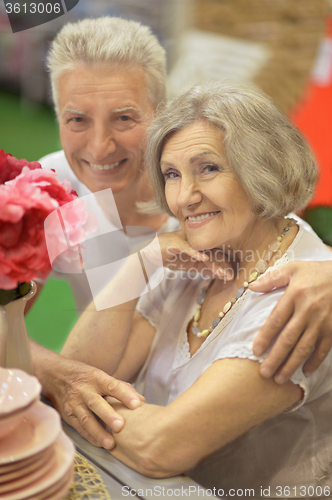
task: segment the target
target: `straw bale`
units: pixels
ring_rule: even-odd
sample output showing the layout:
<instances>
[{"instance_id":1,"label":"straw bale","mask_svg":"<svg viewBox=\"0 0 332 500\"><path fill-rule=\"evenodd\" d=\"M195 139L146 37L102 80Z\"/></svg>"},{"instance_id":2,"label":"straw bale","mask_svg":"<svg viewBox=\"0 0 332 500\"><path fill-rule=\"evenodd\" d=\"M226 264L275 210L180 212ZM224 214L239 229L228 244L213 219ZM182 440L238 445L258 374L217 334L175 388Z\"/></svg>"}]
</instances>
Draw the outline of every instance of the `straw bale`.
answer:
<instances>
[{"instance_id":1,"label":"straw bale","mask_svg":"<svg viewBox=\"0 0 332 500\"><path fill-rule=\"evenodd\" d=\"M288 112L298 100L303 92L316 56L318 44L324 35L326 27L326 20L331 11L330 2L325 0L195 0L196 12L195 27L202 30L210 31L223 35L260 42L267 44L271 50L272 55L256 77L254 82L275 99L284 112Z\"/></svg>"}]
</instances>

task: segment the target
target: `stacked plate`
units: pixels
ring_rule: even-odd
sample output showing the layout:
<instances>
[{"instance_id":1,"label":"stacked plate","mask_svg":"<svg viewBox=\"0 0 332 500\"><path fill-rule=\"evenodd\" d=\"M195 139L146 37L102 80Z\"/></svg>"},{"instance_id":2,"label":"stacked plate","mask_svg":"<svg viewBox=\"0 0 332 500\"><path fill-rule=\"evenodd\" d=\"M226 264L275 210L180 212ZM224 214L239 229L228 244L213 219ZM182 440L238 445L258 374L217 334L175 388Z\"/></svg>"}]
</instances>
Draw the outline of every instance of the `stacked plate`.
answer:
<instances>
[{"instance_id":1,"label":"stacked plate","mask_svg":"<svg viewBox=\"0 0 332 500\"><path fill-rule=\"evenodd\" d=\"M59 414L52 408L40 402L39 397L41 387L37 379L18 369L8 369L0 368L0 500L59 500L65 497L71 485L73 474L74 447L72 443L62 430Z\"/></svg>"}]
</instances>

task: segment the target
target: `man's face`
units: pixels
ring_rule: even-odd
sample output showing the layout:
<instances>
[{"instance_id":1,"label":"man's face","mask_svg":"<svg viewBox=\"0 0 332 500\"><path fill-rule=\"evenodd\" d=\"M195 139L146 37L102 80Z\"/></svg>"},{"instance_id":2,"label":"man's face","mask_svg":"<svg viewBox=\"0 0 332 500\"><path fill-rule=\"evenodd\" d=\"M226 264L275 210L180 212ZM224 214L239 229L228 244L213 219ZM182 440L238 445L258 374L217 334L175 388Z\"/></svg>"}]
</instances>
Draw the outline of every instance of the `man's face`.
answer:
<instances>
[{"instance_id":1,"label":"man's face","mask_svg":"<svg viewBox=\"0 0 332 500\"><path fill-rule=\"evenodd\" d=\"M58 91L60 136L63 149L70 166L78 178L93 192L108 188L112 189L114 195L121 192L135 190L144 170L143 157L145 151L147 130L154 116L153 106L147 95L144 73L142 67L133 67L117 66L113 68L80 65L75 69L67 72L60 77Z\"/></svg>"}]
</instances>

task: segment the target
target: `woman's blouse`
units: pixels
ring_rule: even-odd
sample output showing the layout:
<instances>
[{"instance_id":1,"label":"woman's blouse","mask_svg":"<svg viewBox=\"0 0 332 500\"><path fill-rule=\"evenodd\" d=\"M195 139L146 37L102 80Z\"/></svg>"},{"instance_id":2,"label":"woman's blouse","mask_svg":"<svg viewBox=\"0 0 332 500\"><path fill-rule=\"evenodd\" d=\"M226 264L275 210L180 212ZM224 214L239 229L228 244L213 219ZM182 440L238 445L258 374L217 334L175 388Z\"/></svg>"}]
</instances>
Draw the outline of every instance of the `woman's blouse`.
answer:
<instances>
[{"instance_id":1,"label":"woman's blouse","mask_svg":"<svg viewBox=\"0 0 332 500\"><path fill-rule=\"evenodd\" d=\"M251 489L250 498L266 498L268 491L270 498L277 498L281 496L305 498L313 497L311 487L316 490L321 487L332 493L332 353L331 351L318 370L309 377L305 377L301 366L291 378L292 382L301 386L304 392L303 399L293 407L247 432L208 457L186 474L207 488L215 488L225 495L232 496L233 490ZM156 334L147 360L140 372L135 385L150 404L167 405L191 386L214 361L226 358L246 358L261 362L267 354L258 357L253 354L253 340L286 289L277 289L267 294L259 294L247 290L194 354L190 356L187 338L187 327L196 309L196 299L204 285L204 279L193 272L191 276L183 273L170 273L160 286L141 298L137 309L156 329ZM332 260L332 254L319 239L301 227L297 235L285 254L267 272L280 267L293 260L314 261Z\"/></svg>"}]
</instances>

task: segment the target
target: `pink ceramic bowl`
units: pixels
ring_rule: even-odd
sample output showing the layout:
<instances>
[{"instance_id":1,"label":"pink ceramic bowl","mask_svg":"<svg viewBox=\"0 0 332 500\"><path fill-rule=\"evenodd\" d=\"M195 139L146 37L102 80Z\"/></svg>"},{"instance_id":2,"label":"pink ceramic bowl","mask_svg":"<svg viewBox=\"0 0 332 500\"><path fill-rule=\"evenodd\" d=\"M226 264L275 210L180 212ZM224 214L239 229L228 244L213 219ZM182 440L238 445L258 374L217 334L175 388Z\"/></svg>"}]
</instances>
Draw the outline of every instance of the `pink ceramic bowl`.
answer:
<instances>
[{"instance_id":1,"label":"pink ceramic bowl","mask_svg":"<svg viewBox=\"0 0 332 500\"><path fill-rule=\"evenodd\" d=\"M36 377L32 376L21 370L17 369L0 368L0 420L27 407L35 400L39 397L41 390L41 386Z\"/></svg>"}]
</instances>

